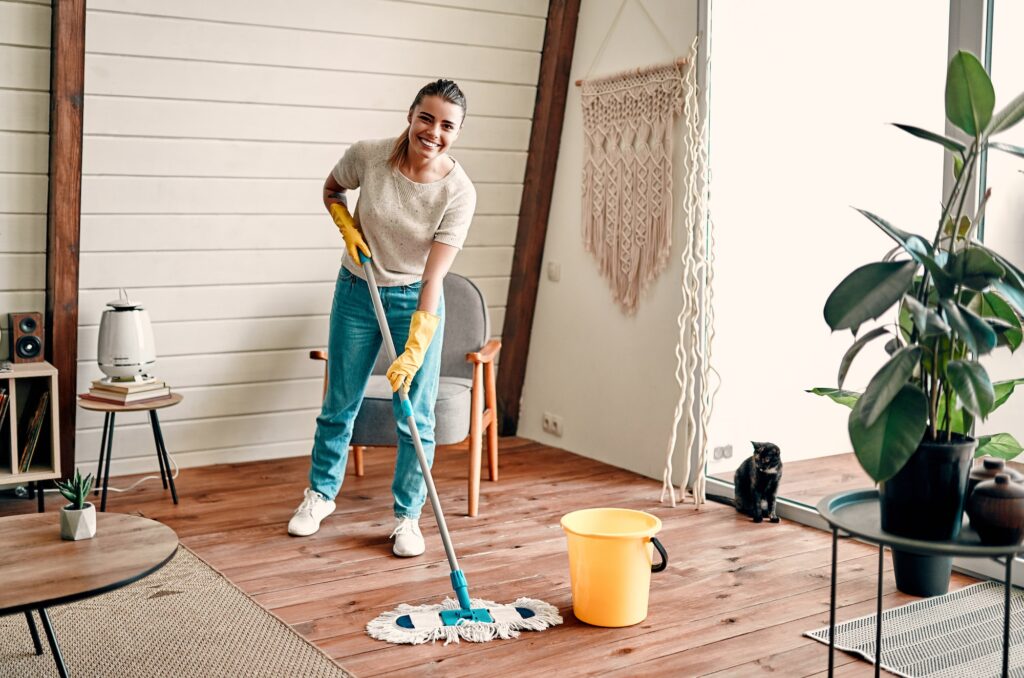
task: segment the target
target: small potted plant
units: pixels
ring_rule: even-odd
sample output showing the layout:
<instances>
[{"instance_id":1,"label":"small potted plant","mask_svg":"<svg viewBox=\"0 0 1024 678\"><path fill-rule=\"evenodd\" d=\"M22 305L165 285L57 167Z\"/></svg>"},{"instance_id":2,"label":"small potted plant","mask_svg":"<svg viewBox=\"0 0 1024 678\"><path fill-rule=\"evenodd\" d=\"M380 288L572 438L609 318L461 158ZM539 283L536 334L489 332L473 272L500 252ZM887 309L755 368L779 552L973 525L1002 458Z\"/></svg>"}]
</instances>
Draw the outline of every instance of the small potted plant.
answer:
<instances>
[{"instance_id":1,"label":"small potted plant","mask_svg":"<svg viewBox=\"0 0 1024 678\"><path fill-rule=\"evenodd\" d=\"M1010 459L1021 453L1021 445L1008 433L974 437L974 421L984 419L1007 400L1023 378L993 383L979 359L1000 346L1014 351L1021 346L1024 315L1024 273L1007 258L984 244L977 235L989 191L975 205L969 198L983 152L992 149L1024 158L1024 149L992 140L1024 119L1024 93L996 112L993 85L979 60L963 50L952 58L947 73L945 96L946 118L963 133L953 138L908 125L895 125L914 136L943 146L952 157L954 185L944 200L933 238L904 231L866 210L858 210L894 241L896 246L881 261L860 266L841 281L825 302L824 317L833 331L850 329L855 340L840 362L837 387L811 390L852 408L847 429L858 461L879 487L883 530L913 539L948 540L958 536L965 506L967 482L973 456L990 455ZM948 586L952 558L926 557L895 551L894 558L898 589L916 595L941 595ZM889 357L861 392L843 390L843 382L853 360L865 345L884 336ZM895 308L894 318L866 332L864 326Z\"/></svg>"},{"instance_id":2,"label":"small potted plant","mask_svg":"<svg viewBox=\"0 0 1024 678\"><path fill-rule=\"evenodd\" d=\"M82 477L80 471L76 469L74 476L66 482L57 481L55 484L60 492L70 503L60 509L61 537L65 540L79 540L92 538L96 531L96 513L94 505L85 500L92 487L93 480L91 474Z\"/></svg>"}]
</instances>

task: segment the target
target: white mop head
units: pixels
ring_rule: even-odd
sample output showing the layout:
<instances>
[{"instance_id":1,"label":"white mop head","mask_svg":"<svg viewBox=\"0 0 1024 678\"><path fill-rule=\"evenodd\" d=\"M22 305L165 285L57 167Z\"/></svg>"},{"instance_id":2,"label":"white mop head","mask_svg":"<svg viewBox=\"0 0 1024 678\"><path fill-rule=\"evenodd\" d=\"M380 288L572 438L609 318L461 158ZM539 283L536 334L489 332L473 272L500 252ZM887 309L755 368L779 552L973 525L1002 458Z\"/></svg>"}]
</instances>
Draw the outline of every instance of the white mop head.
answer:
<instances>
[{"instance_id":1,"label":"white mop head","mask_svg":"<svg viewBox=\"0 0 1024 678\"><path fill-rule=\"evenodd\" d=\"M518 637L520 630L540 631L562 623L562 618L555 607L543 601L521 597L508 606L481 599L471 599L472 608L487 608L495 622L465 622L452 626L442 625L439 614L443 610L456 610L460 607L457 600L448 597L442 604L414 606L402 603L396 610L384 613L367 624L367 633L373 638L393 643L421 644L443 640L445 644L462 640L474 642L487 642L497 638L508 639ZM407 628L398 624L398 619L406 615L410 616L415 628ZM525 618L517 611L517 607L533 611L533 616Z\"/></svg>"}]
</instances>

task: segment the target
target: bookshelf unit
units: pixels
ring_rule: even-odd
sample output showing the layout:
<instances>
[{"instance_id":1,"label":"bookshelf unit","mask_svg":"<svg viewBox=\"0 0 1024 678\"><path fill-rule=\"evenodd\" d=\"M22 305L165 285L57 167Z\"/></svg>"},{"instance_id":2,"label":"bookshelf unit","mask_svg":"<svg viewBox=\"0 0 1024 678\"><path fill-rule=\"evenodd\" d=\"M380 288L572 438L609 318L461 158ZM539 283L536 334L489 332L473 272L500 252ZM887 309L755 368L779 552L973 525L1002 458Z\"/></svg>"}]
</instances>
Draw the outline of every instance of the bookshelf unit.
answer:
<instances>
[{"instance_id":1,"label":"bookshelf unit","mask_svg":"<svg viewBox=\"0 0 1024 678\"><path fill-rule=\"evenodd\" d=\"M36 482L60 477L59 423L57 369L47 362L14 364L11 372L0 372L0 389L6 389L10 399L5 417L0 424L0 484L10 484ZM30 425L43 393L47 393L47 402L41 413L42 419L37 441L27 470L22 471L19 464L26 437L30 432Z\"/></svg>"}]
</instances>

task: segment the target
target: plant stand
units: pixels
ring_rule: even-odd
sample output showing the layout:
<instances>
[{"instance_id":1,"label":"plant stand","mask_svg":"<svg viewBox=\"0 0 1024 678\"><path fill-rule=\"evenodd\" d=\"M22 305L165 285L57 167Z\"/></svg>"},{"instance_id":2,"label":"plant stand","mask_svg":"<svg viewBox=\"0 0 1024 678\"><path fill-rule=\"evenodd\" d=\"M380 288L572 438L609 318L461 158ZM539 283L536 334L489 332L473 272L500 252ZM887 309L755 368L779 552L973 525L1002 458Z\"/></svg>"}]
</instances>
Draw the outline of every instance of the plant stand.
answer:
<instances>
[{"instance_id":1,"label":"plant stand","mask_svg":"<svg viewBox=\"0 0 1024 678\"><path fill-rule=\"evenodd\" d=\"M906 538L882 531L880 524L880 507L878 490L866 489L833 494L822 499L817 506L818 513L830 524L832 533L831 572L829 628L829 657L828 674L833 676L835 641L835 625L838 539L841 533L879 546L877 585L875 643L875 677L880 675L884 551L887 547L921 555L953 556L990 558L1005 565L1004 587L1005 585L1002 676L1008 675L1009 657L1010 601L1013 560L1017 555L1024 552L1024 544L1001 546L982 545L976 532L965 523L957 539L946 541L925 541Z\"/></svg>"}]
</instances>

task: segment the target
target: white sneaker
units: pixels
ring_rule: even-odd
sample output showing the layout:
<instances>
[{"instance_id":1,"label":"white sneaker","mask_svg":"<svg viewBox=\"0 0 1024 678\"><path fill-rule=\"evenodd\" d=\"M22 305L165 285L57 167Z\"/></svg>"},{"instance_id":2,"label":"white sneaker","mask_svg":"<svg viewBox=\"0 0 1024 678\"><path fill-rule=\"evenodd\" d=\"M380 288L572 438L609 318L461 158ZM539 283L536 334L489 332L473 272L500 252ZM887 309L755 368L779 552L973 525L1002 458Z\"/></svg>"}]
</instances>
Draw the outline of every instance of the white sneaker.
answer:
<instances>
[{"instance_id":1,"label":"white sneaker","mask_svg":"<svg viewBox=\"0 0 1024 678\"><path fill-rule=\"evenodd\" d=\"M394 538L393 553L400 557L412 557L422 555L425 551L425 543L418 525L418 520L409 518L396 518L395 527L389 538Z\"/></svg>"},{"instance_id":2,"label":"white sneaker","mask_svg":"<svg viewBox=\"0 0 1024 678\"><path fill-rule=\"evenodd\" d=\"M295 536L308 536L317 532L323 519L335 511L336 506L335 502L324 498L318 493L307 487L304 492L304 499L291 518L288 525L288 534Z\"/></svg>"}]
</instances>

